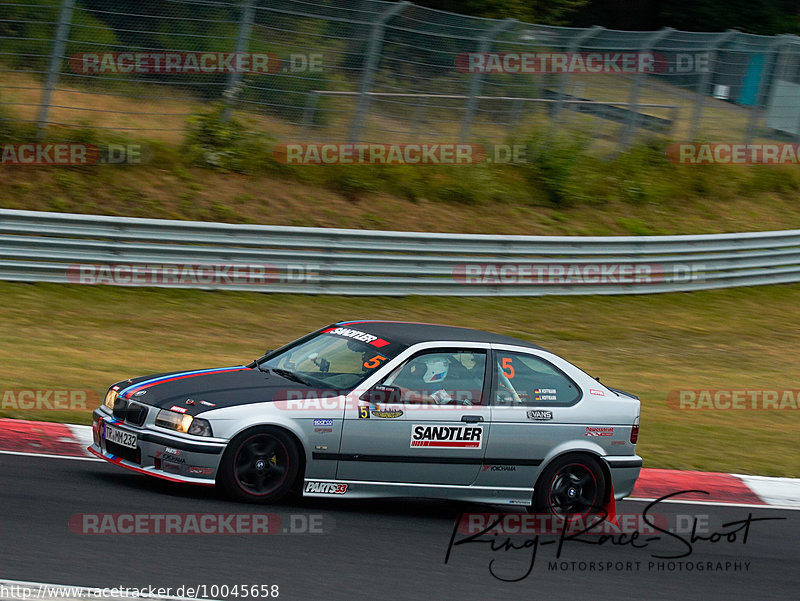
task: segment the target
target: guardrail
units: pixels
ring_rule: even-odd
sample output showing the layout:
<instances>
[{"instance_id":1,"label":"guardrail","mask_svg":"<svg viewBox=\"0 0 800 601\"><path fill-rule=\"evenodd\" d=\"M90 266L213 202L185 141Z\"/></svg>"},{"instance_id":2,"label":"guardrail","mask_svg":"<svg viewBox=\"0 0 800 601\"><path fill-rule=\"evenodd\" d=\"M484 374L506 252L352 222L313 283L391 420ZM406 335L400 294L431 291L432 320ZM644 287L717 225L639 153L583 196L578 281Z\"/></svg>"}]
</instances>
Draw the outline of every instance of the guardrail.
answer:
<instances>
[{"instance_id":1,"label":"guardrail","mask_svg":"<svg viewBox=\"0 0 800 601\"><path fill-rule=\"evenodd\" d=\"M515 296L652 293L795 282L800 281L800 230L715 235L622 237L521 236L424 233L212 223L8 210L0 210L0 280L240 290L287 293L360 295Z\"/></svg>"}]
</instances>

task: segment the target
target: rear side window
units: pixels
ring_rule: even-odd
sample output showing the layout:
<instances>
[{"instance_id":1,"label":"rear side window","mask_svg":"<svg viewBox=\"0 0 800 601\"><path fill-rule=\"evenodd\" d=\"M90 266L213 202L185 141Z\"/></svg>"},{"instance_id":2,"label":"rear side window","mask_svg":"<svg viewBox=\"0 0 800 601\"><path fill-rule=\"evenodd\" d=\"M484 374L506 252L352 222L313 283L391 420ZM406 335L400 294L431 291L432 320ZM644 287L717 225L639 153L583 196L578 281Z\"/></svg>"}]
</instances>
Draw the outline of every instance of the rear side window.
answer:
<instances>
[{"instance_id":1,"label":"rear side window","mask_svg":"<svg viewBox=\"0 0 800 601\"><path fill-rule=\"evenodd\" d=\"M493 404L504 406L540 406L553 405L560 406L573 404L579 400L581 392L577 384L552 364L536 356L517 352L495 351L495 386L491 396Z\"/></svg>"}]
</instances>

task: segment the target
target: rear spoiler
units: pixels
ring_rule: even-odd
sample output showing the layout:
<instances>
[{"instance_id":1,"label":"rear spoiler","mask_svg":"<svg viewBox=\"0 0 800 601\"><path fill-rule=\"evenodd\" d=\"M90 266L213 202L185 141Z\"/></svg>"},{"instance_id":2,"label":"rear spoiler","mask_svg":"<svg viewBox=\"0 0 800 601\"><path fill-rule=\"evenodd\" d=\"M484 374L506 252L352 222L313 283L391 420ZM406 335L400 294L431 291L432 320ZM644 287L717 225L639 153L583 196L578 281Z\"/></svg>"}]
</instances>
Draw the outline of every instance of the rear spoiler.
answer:
<instances>
[{"instance_id":1,"label":"rear spoiler","mask_svg":"<svg viewBox=\"0 0 800 601\"><path fill-rule=\"evenodd\" d=\"M626 396L636 400L640 400L639 397L631 393L618 389L613 388L609 386L605 386L607 388L615 393L619 396L620 395Z\"/></svg>"}]
</instances>

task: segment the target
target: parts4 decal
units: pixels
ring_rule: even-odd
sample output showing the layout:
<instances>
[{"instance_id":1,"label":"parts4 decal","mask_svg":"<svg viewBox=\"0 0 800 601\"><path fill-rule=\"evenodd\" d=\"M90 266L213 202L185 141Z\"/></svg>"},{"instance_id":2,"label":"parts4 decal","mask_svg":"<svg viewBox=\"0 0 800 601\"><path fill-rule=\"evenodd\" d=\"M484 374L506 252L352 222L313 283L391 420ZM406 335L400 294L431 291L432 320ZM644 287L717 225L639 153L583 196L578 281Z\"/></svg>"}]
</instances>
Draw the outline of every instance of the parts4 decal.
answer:
<instances>
[{"instance_id":1,"label":"parts4 decal","mask_svg":"<svg viewBox=\"0 0 800 601\"><path fill-rule=\"evenodd\" d=\"M342 495L347 493L348 488L347 484L332 482L307 481L304 490L305 493Z\"/></svg>"}]
</instances>

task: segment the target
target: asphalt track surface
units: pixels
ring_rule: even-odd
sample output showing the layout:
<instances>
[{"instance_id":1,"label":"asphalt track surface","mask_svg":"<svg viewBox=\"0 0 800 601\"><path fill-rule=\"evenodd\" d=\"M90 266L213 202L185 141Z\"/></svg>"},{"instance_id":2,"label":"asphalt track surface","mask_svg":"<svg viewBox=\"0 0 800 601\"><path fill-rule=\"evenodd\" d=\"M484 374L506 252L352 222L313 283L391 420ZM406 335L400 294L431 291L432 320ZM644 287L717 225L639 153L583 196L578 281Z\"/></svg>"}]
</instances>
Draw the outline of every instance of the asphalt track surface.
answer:
<instances>
[{"instance_id":1,"label":"asphalt track surface","mask_svg":"<svg viewBox=\"0 0 800 601\"><path fill-rule=\"evenodd\" d=\"M222 499L214 490L169 484L98 462L24 456L0 455L0 541L3 548L0 578L95 587L178 587L185 585L278 584L281 599L369 600L576 599L726 599L797 599L800 588L800 512L767 508L731 507L663 503L656 508L662 515L704 515L714 524L754 517L779 517L785 520L752 523L747 542L695 543L693 554L679 561L741 564L740 570L688 571L653 558L651 554L681 552L686 546L667 537L645 549L575 544L566 545L560 560L576 567L554 571L548 567L555 554L555 545L541 546L530 576L517 582L501 582L488 572L491 559L498 574L512 579L526 572L531 550L492 552L486 544L466 544L454 548L448 565L444 561L456 517L462 512L487 511L487 507L436 501L301 499L269 507L238 504ZM191 513L273 512L288 520L289 514L321 515L323 534L237 535L82 535L69 530L70 517L80 513ZM590 562L623 562L639 570L586 571ZM617 513L641 513L646 504L637 500L617 503ZM588 562L582 571L578 562Z\"/></svg>"}]
</instances>

